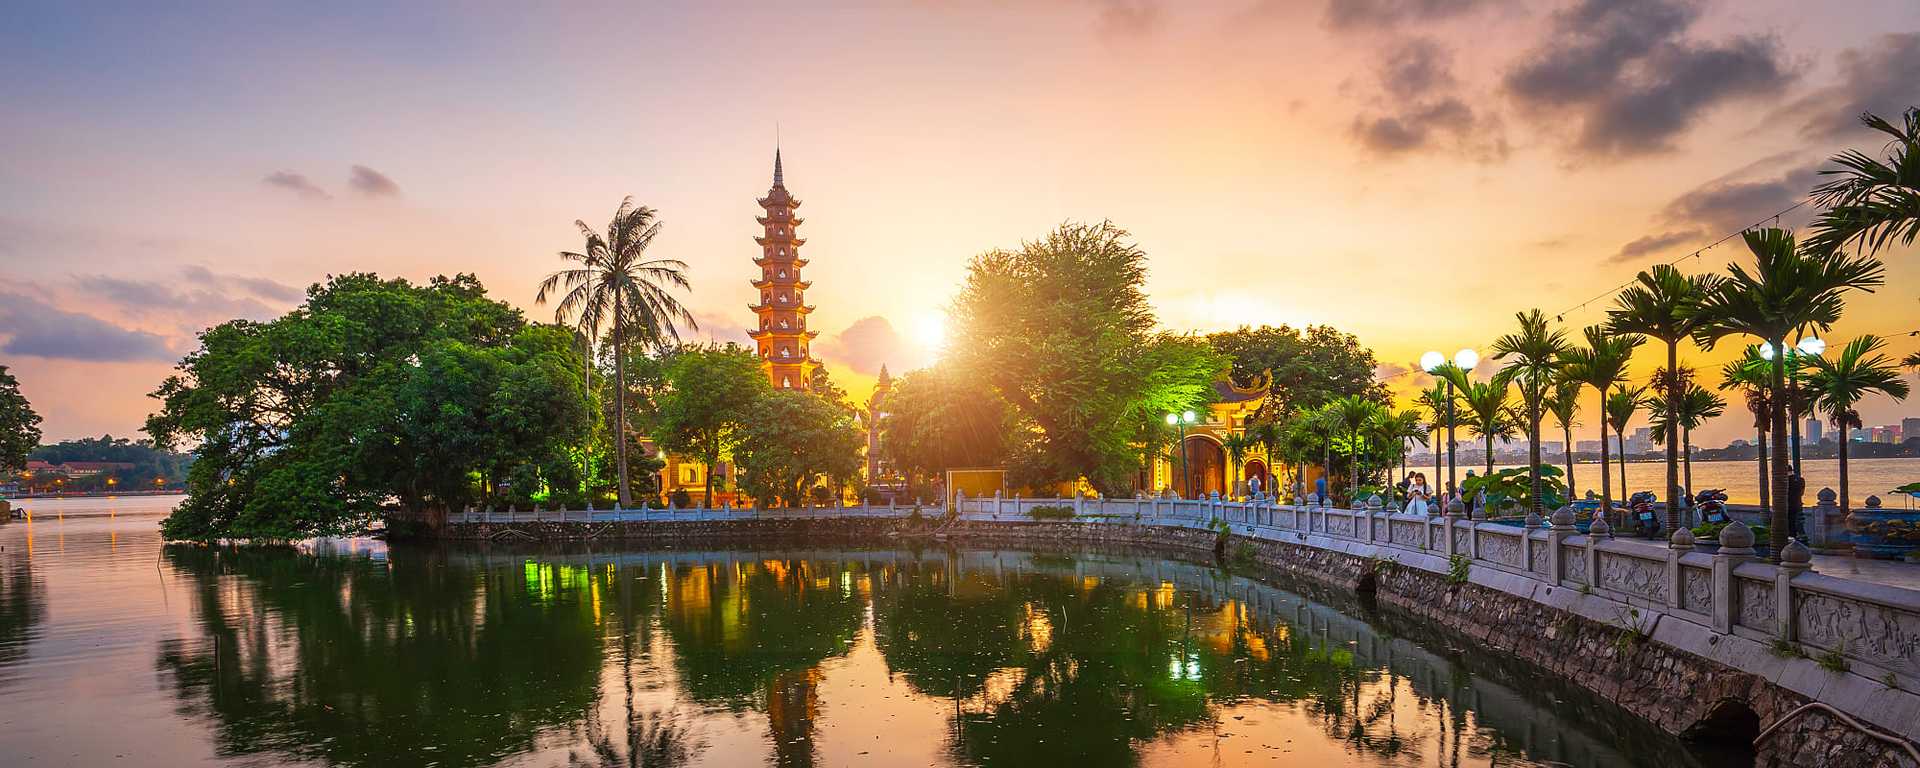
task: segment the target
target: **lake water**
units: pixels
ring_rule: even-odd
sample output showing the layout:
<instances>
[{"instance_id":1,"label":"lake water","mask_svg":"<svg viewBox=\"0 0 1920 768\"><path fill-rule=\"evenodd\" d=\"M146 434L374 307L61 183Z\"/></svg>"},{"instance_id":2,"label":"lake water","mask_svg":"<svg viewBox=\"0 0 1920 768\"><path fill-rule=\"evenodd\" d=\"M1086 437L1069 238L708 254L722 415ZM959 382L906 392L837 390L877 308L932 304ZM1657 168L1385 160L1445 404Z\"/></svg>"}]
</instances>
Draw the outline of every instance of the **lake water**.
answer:
<instances>
[{"instance_id":1,"label":"lake water","mask_svg":"<svg viewBox=\"0 0 1920 768\"><path fill-rule=\"evenodd\" d=\"M162 548L154 526L171 499L30 501L35 519L0 525L0 765L677 766L1523 766L1689 766L1718 764L1592 696L1408 619L1313 585L1269 586L1187 563L1115 554L932 549L652 551L405 547L358 539L283 549Z\"/></svg>"},{"instance_id":2,"label":"lake water","mask_svg":"<svg viewBox=\"0 0 1920 768\"><path fill-rule=\"evenodd\" d=\"M1920 480L1920 458L1885 458L1881 459L1850 459L1849 480L1854 506L1861 506L1869 494L1880 495L1887 506L1903 506L1908 500L1890 493L1891 489ZM1693 489L1721 488L1727 491L1730 502L1737 504L1759 504L1759 471L1755 461L1694 461L1693 466ZM1807 482L1806 504L1812 505L1820 488L1831 487L1838 491L1838 459L1803 459L1802 465ZM1665 463L1661 461L1627 462L1627 481L1632 490L1659 490L1664 483ZM1598 463L1575 464L1574 473L1578 491L1583 495L1587 489L1599 490ZM1626 496L1619 493L1619 465L1610 463L1616 500ZM1554 465L1564 469L1564 463L1556 455L1548 457ZM1480 468L1462 463L1461 474L1470 468L1479 473ZM1434 473L1430 461L1423 470L1430 478ZM1496 469L1525 465L1496 465Z\"/></svg>"}]
</instances>

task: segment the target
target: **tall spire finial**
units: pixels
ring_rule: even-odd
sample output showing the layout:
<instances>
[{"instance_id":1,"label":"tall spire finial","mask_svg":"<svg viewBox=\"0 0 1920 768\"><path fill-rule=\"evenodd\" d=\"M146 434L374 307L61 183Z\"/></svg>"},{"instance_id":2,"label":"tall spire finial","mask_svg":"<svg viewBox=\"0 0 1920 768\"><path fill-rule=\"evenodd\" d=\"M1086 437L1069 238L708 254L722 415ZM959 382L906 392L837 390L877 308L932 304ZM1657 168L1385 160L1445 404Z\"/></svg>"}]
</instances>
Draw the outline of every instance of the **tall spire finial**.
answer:
<instances>
[{"instance_id":1,"label":"tall spire finial","mask_svg":"<svg viewBox=\"0 0 1920 768\"><path fill-rule=\"evenodd\" d=\"M774 187L783 187L783 172L781 156L779 147L776 144L776 154L774 167L773 184Z\"/></svg>"}]
</instances>

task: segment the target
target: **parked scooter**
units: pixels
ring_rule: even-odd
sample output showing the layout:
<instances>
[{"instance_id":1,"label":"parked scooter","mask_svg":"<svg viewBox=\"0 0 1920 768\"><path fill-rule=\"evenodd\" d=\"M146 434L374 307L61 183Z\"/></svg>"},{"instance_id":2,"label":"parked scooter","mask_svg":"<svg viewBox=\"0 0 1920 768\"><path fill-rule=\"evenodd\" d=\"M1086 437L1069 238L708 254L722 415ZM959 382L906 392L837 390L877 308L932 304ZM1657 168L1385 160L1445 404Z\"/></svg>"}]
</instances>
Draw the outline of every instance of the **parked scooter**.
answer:
<instances>
[{"instance_id":1,"label":"parked scooter","mask_svg":"<svg viewBox=\"0 0 1920 768\"><path fill-rule=\"evenodd\" d=\"M1731 521L1726 512L1727 493L1720 489L1707 489L1696 494L1694 501L1699 520L1708 523L1725 523Z\"/></svg>"},{"instance_id":2,"label":"parked scooter","mask_svg":"<svg viewBox=\"0 0 1920 768\"><path fill-rule=\"evenodd\" d=\"M1658 497L1653 491L1642 491L1634 493L1628 500L1628 506L1637 522L1637 531L1643 538L1658 539L1661 533L1660 517L1654 512Z\"/></svg>"}]
</instances>

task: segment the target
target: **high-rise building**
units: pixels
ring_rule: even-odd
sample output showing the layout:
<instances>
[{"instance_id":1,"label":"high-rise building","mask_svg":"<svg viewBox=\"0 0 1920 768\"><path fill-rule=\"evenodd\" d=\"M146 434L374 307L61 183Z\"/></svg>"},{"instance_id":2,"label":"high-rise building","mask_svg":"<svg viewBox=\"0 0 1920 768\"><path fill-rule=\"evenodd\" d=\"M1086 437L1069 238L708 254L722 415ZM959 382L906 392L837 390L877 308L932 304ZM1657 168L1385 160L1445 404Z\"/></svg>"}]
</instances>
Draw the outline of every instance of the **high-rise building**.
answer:
<instances>
[{"instance_id":1,"label":"high-rise building","mask_svg":"<svg viewBox=\"0 0 1920 768\"><path fill-rule=\"evenodd\" d=\"M751 283L760 293L760 302L749 307L758 317L758 327L748 333L755 342L771 383L777 388L805 390L820 362L810 355L810 343L818 334L806 328L807 317L815 307L805 305L804 292L812 284L801 279L801 270L808 262L797 254L805 239L797 237L797 229L803 220L793 215L801 201L792 197L784 185L781 152L776 148L772 185L767 195L757 201L766 214L757 218L764 232L755 239L763 251L754 260L762 275Z\"/></svg>"},{"instance_id":2,"label":"high-rise building","mask_svg":"<svg viewBox=\"0 0 1920 768\"><path fill-rule=\"evenodd\" d=\"M1822 422L1818 419L1811 418L1806 420L1803 431L1803 444L1810 445L1816 445L1822 440Z\"/></svg>"},{"instance_id":3,"label":"high-rise building","mask_svg":"<svg viewBox=\"0 0 1920 768\"><path fill-rule=\"evenodd\" d=\"M1910 440L1920 436L1920 418L1910 417L1901 419L1900 441Z\"/></svg>"}]
</instances>

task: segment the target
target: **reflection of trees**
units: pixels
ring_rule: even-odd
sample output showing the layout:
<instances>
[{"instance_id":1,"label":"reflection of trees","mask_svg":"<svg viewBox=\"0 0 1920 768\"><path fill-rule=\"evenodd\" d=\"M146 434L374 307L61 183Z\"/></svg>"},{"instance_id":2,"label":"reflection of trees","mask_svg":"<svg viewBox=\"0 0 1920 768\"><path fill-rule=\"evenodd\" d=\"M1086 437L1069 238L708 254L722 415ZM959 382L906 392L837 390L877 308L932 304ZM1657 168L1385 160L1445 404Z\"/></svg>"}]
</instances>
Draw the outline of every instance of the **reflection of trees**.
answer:
<instances>
[{"instance_id":1,"label":"reflection of trees","mask_svg":"<svg viewBox=\"0 0 1920 768\"><path fill-rule=\"evenodd\" d=\"M218 549L173 546L166 556L197 593L196 613L207 638L164 642L157 665L174 683L184 712L212 720L221 754L281 753L348 766L434 761L444 765L487 765L530 748L538 731L578 720L594 699L601 653L596 624L597 588L582 570L528 563L525 569L468 570L419 555L380 562L358 558L316 557L282 549Z\"/></svg>"},{"instance_id":2,"label":"reflection of trees","mask_svg":"<svg viewBox=\"0 0 1920 768\"><path fill-rule=\"evenodd\" d=\"M682 687L695 701L741 709L758 704L767 712L778 766L812 765L812 726L818 710L818 665L825 659L845 653L862 623L866 597L852 588L853 569L827 562L767 560L749 563L723 563L684 569L671 573L664 622L673 641Z\"/></svg>"},{"instance_id":3,"label":"reflection of trees","mask_svg":"<svg viewBox=\"0 0 1920 768\"><path fill-rule=\"evenodd\" d=\"M966 699L979 695L994 671L1010 666L1027 664L1036 634L1044 635L1048 629L1031 615L1024 594L981 573L963 573L950 568L951 560L907 563L882 573L884 581L875 594L875 642L892 671L899 673L916 691L925 695Z\"/></svg>"},{"instance_id":4,"label":"reflection of trees","mask_svg":"<svg viewBox=\"0 0 1920 768\"><path fill-rule=\"evenodd\" d=\"M25 659L35 625L45 620L47 612L44 583L36 577L29 560L24 554L8 550L0 550L0 669ZM11 675L0 674L1 684Z\"/></svg>"}]
</instances>

